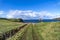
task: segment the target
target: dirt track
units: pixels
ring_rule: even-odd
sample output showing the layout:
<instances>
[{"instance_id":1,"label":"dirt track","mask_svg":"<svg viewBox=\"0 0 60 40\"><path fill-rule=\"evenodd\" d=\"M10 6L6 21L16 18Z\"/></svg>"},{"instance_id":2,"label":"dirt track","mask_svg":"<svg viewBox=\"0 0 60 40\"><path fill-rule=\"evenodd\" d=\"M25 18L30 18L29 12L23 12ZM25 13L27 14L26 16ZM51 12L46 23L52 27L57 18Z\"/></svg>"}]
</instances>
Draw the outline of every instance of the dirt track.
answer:
<instances>
[{"instance_id":1,"label":"dirt track","mask_svg":"<svg viewBox=\"0 0 60 40\"><path fill-rule=\"evenodd\" d=\"M34 28L34 24L31 24L25 31L21 38L17 40L40 40L38 33L36 32Z\"/></svg>"}]
</instances>

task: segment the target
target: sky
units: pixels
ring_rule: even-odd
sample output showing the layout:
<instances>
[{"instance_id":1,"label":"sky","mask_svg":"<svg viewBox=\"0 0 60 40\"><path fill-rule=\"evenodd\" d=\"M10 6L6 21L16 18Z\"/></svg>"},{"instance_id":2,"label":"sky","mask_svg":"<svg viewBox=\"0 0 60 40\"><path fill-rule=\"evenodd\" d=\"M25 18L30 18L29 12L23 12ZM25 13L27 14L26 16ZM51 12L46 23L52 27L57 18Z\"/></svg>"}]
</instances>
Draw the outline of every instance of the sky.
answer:
<instances>
[{"instance_id":1,"label":"sky","mask_svg":"<svg viewBox=\"0 0 60 40\"><path fill-rule=\"evenodd\" d=\"M29 19L41 19L39 18L44 19L49 19L56 18L60 17L60 0L0 0L0 19L1 17L4 18L16 18Z\"/></svg>"}]
</instances>

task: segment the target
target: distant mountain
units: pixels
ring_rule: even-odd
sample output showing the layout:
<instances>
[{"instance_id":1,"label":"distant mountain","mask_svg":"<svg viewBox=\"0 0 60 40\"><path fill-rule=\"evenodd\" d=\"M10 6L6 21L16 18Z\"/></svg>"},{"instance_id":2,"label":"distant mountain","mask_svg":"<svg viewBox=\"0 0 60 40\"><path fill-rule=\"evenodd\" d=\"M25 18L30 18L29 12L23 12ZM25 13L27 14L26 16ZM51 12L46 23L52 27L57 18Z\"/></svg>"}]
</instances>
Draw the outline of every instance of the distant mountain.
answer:
<instances>
[{"instance_id":1,"label":"distant mountain","mask_svg":"<svg viewBox=\"0 0 60 40\"><path fill-rule=\"evenodd\" d=\"M60 18L54 18L52 19L39 19L40 22L60 22Z\"/></svg>"},{"instance_id":2,"label":"distant mountain","mask_svg":"<svg viewBox=\"0 0 60 40\"><path fill-rule=\"evenodd\" d=\"M60 18L53 18L56 20L60 20Z\"/></svg>"}]
</instances>

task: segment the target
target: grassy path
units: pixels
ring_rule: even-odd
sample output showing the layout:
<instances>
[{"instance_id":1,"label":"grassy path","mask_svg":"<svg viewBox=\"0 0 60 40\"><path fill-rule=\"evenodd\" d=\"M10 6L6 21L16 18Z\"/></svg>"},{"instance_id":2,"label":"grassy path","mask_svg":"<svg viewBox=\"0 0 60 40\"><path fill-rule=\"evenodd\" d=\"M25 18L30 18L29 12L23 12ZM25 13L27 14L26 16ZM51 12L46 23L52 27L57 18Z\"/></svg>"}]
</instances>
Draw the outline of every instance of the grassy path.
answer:
<instances>
[{"instance_id":1,"label":"grassy path","mask_svg":"<svg viewBox=\"0 0 60 40\"><path fill-rule=\"evenodd\" d=\"M35 24L31 23L33 24L30 24L30 25L27 30L26 30L22 36L19 40L43 40L42 36L39 37L39 36L36 30Z\"/></svg>"},{"instance_id":2,"label":"grassy path","mask_svg":"<svg viewBox=\"0 0 60 40\"><path fill-rule=\"evenodd\" d=\"M27 36L26 37L26 32L28 35L27 30L28 29L30 25L29 24L23 28L19 31L13 36L7 39L8 40L26 40Z\"/></svg>"},{"instance_id":3,"label":"grassy path","mask_svg":"<svg viewBox=\"0 0 60 40\"><path fill-rule=\"evenodd\" d=\"M22 30L20 30L15 34L11 37L6 40L60 40L60 22L42 22L40 23L30 23L26 26L22 27L19 28Z\"/></svg>"},{"instance_id":4,"label":"grassy path","mask_svg":"<svg viewBox=\"0 0 60 40\"><path fill-rule=\"evenodd\" d=\"M35 24L31 24L33 25L32 28L32 32L33 40L42 40L43 39L40 35L40 39L36 29Z\"/></svg>"},{"instance_id":5,"label":"grassy path","mask_svg":"<svg viewBox=\"0 0 60 40\"><path fill-rule=\"evenodd\" d=\"M32 33L32 25L30 24L22 36L19 40L33 40Z\"/></svg>"}]
</instances>

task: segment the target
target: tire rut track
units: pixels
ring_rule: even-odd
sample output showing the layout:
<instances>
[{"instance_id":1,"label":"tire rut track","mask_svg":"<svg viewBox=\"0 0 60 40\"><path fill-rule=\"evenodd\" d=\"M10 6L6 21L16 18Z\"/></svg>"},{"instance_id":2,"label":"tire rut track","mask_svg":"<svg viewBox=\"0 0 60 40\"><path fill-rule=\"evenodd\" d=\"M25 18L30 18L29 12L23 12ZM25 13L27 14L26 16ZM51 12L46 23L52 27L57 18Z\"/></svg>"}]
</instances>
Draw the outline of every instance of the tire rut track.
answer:
<instances>
[{"instance_id":1,"label":"tire rut track","mask_svg":"<svg viewBox=\"0 0 60 40\"><path fill-rule=\"evenodd\" d=\"M32 29L29 23L29 26L25 31L21 38L18 40L33 40L31 39L32 37L31 33ZM30 30L30 28L31 28L31 29Z\"/></svg>"},{"instance_id":2,"label":"tire rut track","mask_svg":"<svg viewBox=\"0 0 60 40\"><path fill-rule=\"evenodd\" d=\"M40 40L38 33L36 33L34 26L35 24L32 23L25 31L21 38L18 40ZM42 37L41 36L41 38L42 38Z\"/></svg>"},{"instance_id":3,"label":"tire rut track","mask_svg":"<svg viewBox=\"0 0 60 40\"><path fill-rule=\"evenodd\" d=\"M32 30L32 32L33 40L44 40L41 34L39 37L39 34L36 32L39 31L35 29L37 29L35 24L31 24L33 25Z\"/></svg>"}]
</instances>

